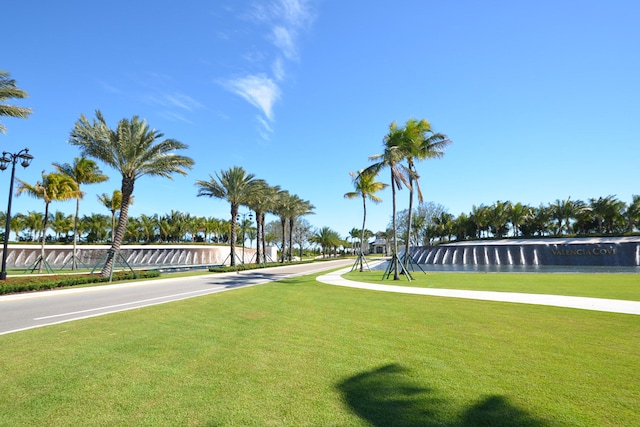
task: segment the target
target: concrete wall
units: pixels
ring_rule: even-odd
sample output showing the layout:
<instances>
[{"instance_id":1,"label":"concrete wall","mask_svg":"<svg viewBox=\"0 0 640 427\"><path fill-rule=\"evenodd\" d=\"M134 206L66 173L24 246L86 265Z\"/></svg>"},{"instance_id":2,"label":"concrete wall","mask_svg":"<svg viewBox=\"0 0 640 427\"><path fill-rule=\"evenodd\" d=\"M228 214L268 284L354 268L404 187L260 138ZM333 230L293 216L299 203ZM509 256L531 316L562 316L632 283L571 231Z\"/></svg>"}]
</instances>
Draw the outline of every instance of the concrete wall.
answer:
<instances>
[{"instance_id":1,"label":"concrete wall","mask_svg":"<svg viewBox=\"0 0 640 427\"><path fill-rule=\"evenodd\" d=\"M640 237L621 237L619 238L597 238L510 240L464 242L434 246L412 247L411 252L413 258L418 264L435 265L525 265L606 266L640 266Z\"/></svg>"},{"instance_id":2,"label":"concrete wall","mask_svg":"<svg viewBox=\"0 0 640 427\"><path fill-rule=\"evenodd\" d=\"M135 268L164 266L215 265L230 265L230 246L174 245L124 245L121 250L121 254L129 265ZM37 262L40 255L40 245L30 245L10 244L8 248L7 263L7 268L28 268ZM92 268L104 261L109 245L77 245L78 265L83 268ZM73 249L72 245L45 245L45 259L52 268L57 269L65 267L70 268ZM244 263L255 263L255 248L245 247L244 252ZM236 247L236 265L243 260L243 247ZM268 247L267 251L272 260L276 260L276 247Z\"/></svg>"}]
</instances>

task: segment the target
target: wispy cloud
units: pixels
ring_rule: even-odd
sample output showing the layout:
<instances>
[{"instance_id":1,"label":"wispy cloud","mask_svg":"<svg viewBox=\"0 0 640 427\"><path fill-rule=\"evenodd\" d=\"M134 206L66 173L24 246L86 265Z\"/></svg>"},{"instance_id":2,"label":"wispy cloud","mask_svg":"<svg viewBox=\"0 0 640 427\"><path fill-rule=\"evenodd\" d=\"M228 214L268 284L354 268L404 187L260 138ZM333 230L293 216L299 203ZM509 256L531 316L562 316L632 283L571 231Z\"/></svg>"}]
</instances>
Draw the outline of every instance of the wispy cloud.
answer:
<instances>
[{"instance_id":1,"label":"wispy cloud","mask_svg":"<svg viewBox=\"0 0 640 427\"><path fill-rule=\"evenodd\" d=\"M170 108L176 108L182 110L193 111L200 108L203 108L203 105L191 97L181 93L163 93L146 96L147 101L151 103Z\"/></svg>"},{"instance_id":2,"label":"wispy cloud","mask_svg":"<svg viewBox=\"0 0 640 427\"><path fill-rule=\"evenodd\" d=\"M273 133L269 122L273 122L274 118L273 109L274 105L281 97L280 85L286 78L286 61L297 61L299 57L298 50L298 41L300 32L310 26L313 20L311 3L316 0L271 0L254 3L250 10L244 13L243 18L261 26L266 25L267 29L263 36L276 50L275 55L273 49L249 53L251 59L260 58L263 63L265 58L270 64L270 68L257 72L247 72L239 77L219 81L226 89L240 96L261 111L265 118L259 116L260 132L261 136L268 140L268 134ZM252 61L253 66L258 62Z\"/></svg>"},{"instance_id":3,"label":"wispy cloud","mask_svg":"<svg viewBox=\"0 0 640 427\"><path fill-rule=\"evenodd\" d=\"M271 69L275 79L278 81L283 81L286 76L286 74L284 64L282 57L279 56L273 61Z\"/></svg>"},{"instance_id":4,"label":"wispy cloud","mask_svg":"<svg viewBox=\"0 0 640 427\"><path fill-rule=\"evenodd\" d=\"M123 90L110 84L110 83L103 81L99 81L99 83L103 89L107 92L114 94L123 94L124 92Z\"/></svg>"},{"instance_id":5,"label":"wispy cloud","mask_svg":"<svg viewBox=\"0 0 640 427\"><path fill-rule=\"evenodd\" d=\"M257 118L259 125L260 123L259 132L262 138L266 140L270 140L270 135L273 131L271 125L262 117L258 115Z\"/></svg>"},{"instance_id":6,"label":"wispy cloud","mask_svg":"<svg viewBox=\"0 0 640 427\"><path fill-rule=\"evenodd\" d=\"M193 122L185 117L181 114L175 112L169 111L162 111L158 114L162 117L170 121L175 122L185 122L183 123L193 124Z\"/></svg>"},{"instance_id":7,"label":"wispy cloud","mask_svg":"<svg viewBox=\"0 0 640 427\"><path fill-rule=\"evenodd\" d=\"M279 99L280 95L280 90L277 84L270 78L265 75L248 75L223 82L224 86L232 92L240 96L256 107L260 109L269 121L273 119L273 112L272 108L275 101Z\"/></svg>"}]
</instances>

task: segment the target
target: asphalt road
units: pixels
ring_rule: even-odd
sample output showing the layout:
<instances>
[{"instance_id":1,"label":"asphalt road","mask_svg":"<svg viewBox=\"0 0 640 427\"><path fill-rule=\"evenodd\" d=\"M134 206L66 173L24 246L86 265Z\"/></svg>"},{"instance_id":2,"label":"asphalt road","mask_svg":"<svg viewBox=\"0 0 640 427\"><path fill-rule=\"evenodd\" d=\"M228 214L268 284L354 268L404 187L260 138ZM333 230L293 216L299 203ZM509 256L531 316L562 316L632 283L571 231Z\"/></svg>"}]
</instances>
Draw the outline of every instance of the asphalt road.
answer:
<instances>
[{"instance_id":1,"label":"asphalt road","mask_svg":"<svg viewBox=\"0 0 640 427\"><path fill-rule=\"evenodd\" d=\"M176 278L172 278L83 288L57 290L4 296L0 297L0 335L122 311L191 298L270 282L290 277L309 274L350 265L354 261L344 260L268 268L235 273L228 273Z\"/></svg>"}]
</instances>

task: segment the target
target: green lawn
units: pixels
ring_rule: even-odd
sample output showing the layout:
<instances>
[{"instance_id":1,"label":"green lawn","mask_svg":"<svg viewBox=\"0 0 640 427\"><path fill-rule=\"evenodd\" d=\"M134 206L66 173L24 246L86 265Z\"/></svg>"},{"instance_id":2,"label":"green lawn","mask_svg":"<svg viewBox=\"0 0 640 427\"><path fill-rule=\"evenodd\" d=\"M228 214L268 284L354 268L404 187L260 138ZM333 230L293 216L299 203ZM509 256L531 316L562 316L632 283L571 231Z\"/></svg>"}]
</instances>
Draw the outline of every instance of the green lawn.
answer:
<instances>
[{"instance_id":1,"label":"green lawn","mask_svg":"<svg viewBox=\"0 0 640 427\"><path fill-rule=\"evenodd\" d=\"M384 271L354 271L343 276L351 280L390 285L425 287L452 289L531 293L591 297L640 301L640 274L577 274L571 273L559 274L491 273L468 273L430 272L424 273L420 271L411 272L414 280L408 281L404 275L400 275L400 280L394 282L392 274L389 279L382 279Z\"/></svg>"},{"instance_id":2,"label":"green lawn","mask_svg":"<svg viewBox=\"0 0 640 427\"><path fill-rule=\"evenodd\" d=\"M640 426L637 406L640 399L640 318L636 316L559 308L373 292L320 284L309 276L167 304L0 336L0 390L4 398L0 410L0 425L102 426L107 425L286 426Z\"/></svg>"}]
</instances>

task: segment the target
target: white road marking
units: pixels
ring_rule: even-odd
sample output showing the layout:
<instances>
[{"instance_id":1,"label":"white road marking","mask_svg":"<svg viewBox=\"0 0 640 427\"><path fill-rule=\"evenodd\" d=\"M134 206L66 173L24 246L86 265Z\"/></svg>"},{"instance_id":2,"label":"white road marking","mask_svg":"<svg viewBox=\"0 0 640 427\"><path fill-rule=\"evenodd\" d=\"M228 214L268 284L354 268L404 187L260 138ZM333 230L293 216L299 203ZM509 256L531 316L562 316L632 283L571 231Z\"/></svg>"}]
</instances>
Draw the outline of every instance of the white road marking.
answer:
<instances>
[{"instance_id":1,"label":"white road marking","mask_svg":"<svg viewBox=\"0 0 640 427\"><path fill-rule=\"evenodd\" d=\"M83 310L58 314L47 316L35 318L32 320L42 320L68 316L96 311L112 309L113 308L121 307L165 299L170 298L178 297L211 291L211 289L204 289L206 290L201 290L169 295L147 299L135 301L119 304L114 305L106 306Z\"/></svg>"}]
</instances>

